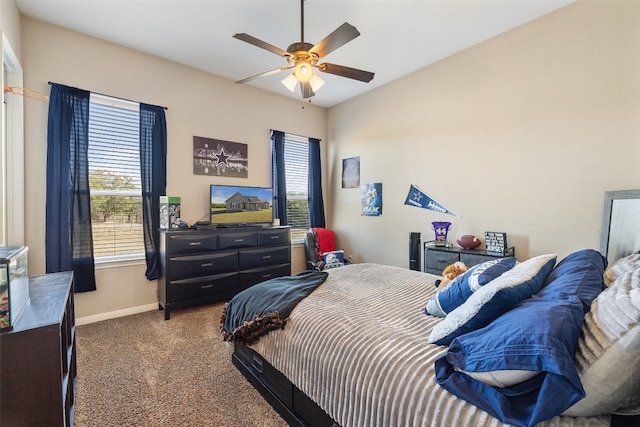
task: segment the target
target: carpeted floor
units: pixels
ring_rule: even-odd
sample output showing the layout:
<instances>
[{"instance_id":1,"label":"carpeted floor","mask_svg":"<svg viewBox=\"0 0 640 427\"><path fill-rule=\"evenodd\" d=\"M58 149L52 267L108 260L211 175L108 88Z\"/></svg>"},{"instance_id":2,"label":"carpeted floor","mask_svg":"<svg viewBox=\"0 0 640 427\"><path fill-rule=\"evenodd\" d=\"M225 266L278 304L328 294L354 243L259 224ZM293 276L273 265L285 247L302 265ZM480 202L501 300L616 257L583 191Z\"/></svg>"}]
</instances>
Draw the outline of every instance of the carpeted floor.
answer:
<instances>
[{"instance_id":1,"label":"carpeted floor","mask_svg":"<svg viewBox=\"0 0 640 427\"><path fill-rule=\"evenodd\" d=\"M231 348L220 339L219 322L223 307L222 303L172 312L170 320L164 321L163 312L153 311L76 327L78 372L75 418L75 427L96 426L182 426L251 427L256 426L283 427L288 425L243 377L231 363Z\"/></svg>"}]
</instances>

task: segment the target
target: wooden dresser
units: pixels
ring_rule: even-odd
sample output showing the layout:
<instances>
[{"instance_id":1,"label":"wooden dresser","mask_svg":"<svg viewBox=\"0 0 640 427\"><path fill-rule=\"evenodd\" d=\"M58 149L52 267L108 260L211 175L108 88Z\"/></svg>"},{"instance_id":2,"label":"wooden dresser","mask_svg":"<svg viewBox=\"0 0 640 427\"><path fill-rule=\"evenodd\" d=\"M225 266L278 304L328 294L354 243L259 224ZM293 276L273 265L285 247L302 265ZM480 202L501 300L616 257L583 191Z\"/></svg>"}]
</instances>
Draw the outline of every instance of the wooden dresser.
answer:
<instances>
[{"instance_id":1,"label":"wooden dresser","mask_svg":"<svg viewBox=\"0 0 640 427\"><path fill-rule=\"evenodd\" d=\"M75 403L76 380L77 376L73 278L72 272L63 272L28 278L29 300L10 331L0 334L0 385L0 423L1 427L22 426L72 426Z\"/></svg>"},{"instance_id":2,"label":"wooden dresser","mask_svg":"<svg viewBox=\"0 0 640 427\"><path fill-rule=\"evenodd\" d=\"M165 231L161 232L161 249L162 276L158 282L158 300L160 308L165 310L165 320L170 319L170 312L174 309L199 304L230 299L237 293L257 283L276 277L291 275L291 248L290 227L253 227L207 230Z\"/></svg>"}]
</instances>

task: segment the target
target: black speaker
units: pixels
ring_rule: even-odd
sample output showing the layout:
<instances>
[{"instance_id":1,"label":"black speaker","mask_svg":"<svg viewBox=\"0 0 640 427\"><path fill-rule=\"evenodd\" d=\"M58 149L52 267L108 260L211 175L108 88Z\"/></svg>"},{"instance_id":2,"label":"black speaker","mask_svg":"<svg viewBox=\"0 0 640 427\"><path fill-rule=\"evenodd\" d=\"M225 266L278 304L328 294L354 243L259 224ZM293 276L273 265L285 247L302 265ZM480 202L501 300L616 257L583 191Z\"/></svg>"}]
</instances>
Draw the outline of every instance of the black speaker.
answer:
<instances>
[{"instance_id":1,"label":"black speaker","mask_svg":"<svg viewBox=\"0 0 640 427\"><path fill-rule=\"evenodd\" d=\"M409 268L412 270L419 271L421 270L420 253L421 236L420 232L410 232L409 249Z\"/></svg>"}]
</instances>

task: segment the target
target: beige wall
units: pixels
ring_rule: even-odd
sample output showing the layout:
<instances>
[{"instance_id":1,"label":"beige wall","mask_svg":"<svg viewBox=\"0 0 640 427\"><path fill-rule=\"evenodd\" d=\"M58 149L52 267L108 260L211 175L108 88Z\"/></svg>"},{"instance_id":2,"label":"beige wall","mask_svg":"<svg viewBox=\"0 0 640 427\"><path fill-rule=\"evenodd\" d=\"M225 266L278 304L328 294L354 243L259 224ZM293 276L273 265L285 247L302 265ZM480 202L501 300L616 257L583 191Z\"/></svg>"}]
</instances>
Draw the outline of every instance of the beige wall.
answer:
<instances>
[{"instance_id":1,"label":"beige wall","mask_svg":"<svg viewBox=\"0 0 640 427\"><path fill-rule=\"evenodd\" d=\"M605 191L640 188L640 2L585 2L581 1L329 110L329 126L332 223L344 247L359 261L370 261L408 267L408 240L410 231L422 232L422 241L433 239L432 221L452 221L452 241L462 233L483 236L485 231L505 231L520 259L543 253L565 254L584 248L598 248ZM360 217L360 195L358 189L341 189L341 160L353 156L361 157L361 183L383 182L383 217ZM411 183L416 185L457 214L459 218L403 205Z\"/></svg>"},{"instance_id":2,"label":"beige wall","mask_svg":"<svg viewBox=\"0 0 640 427\"><path fill-rule=\"evenodd\" d=\"M21 24L20 15L14 0L0 0L0 30L7 38L18 59L21 59Z\"/></svg>"},{"instance_id":3,"label":"beige wall","mask_svg":"<svg viewBox=\"0 0 640 427\"><path fill-rule=\"evenodd\" d=\"M466 233L480 235L489 230L506 232L521 259L548 251L562 255L586 247L598 248L604 191L640 187L640 2L579 2L327 111L313 107L300 110L300 103L243 86L224 79L27 18L23 18L21 41L25 86L48 93L48 80L167 107L169 140L168 193L181 196L185 219L191 223L206 213L207 187L214 179L191 174L190 150L193 134L249 143L251 171L245 184L269 184L268 131L273 128L321 138L330 148L325 150L328 186L324 196L330 226L338 231L338 244L356 259L408 267L408 233L419 230L425 240L432 238L431 220L451 220L453 237ZM47 104L25 102L27 244L30 248L30 274L44 272L44 231ZM155 282L146 282L142 265L97 270L98 292L77 295L77 317L99 318L106 313L122 313L155 305ZM360 217L360 190L341 188L341 159L361 156L361 182L383 182L383 217ZM403 205L410 184L416 184L461 217L452 217ZM294 253L295 270L304 268L303 253L297 247ZM238 180L215 179L217 183L237 184Z\"/></svg>"},{"instance_id":4,"label":"beige wall","mask_svg":"<svg viewBox=\"0 0 640 427\"><path fill-rule=\"evenodd\" d=\"M51 81L110 95L167 107L168 149L168 194L181 197L183 219L192 224L208 211L208 191L210 183L241 185L271 185L271 165L269 135L272 128L326 140L326 110L309 105L302 110L298 101L274 95L190 68L29 18L23 17L23 64L26 86L47 93L51 92L47 83ZM26 207L27 225L26 238L29 251L30 274L43 274L45 266L45 235L46 135L48 103L25 103L26 179ZM98 267L96 274L98 291L78 294L76 298L76 317L98 319L106 313L124 314L140 309L147 309L157 304L155 283L145 280L143 264L116 268ZM210 177L192 174L192 144L194 135L247 143L249 156L249 175L247 179ZM294 272L304 269L304 256L301 246L293 249Z\"/></svg>"}]
</instances>

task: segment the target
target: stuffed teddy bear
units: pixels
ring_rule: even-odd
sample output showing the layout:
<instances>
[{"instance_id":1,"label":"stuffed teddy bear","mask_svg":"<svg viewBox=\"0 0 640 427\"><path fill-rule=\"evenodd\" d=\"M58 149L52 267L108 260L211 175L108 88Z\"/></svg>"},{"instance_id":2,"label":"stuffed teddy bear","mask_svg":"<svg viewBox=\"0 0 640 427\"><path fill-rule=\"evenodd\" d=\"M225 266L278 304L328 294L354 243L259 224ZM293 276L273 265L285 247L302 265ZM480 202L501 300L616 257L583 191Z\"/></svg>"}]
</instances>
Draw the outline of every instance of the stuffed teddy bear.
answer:
<instances>
[{"instance_id":1,"label":"stuffed teddy bear","mask_svg":"<svg viewBox=\"0 0 640 427\"><path fill-rule=\"evenodd\" d=\"M452 280L468 271L470 269L462 262L458 261L448 266L444 269L442 275L442 279L435 280L435 286L439 288L442 284L443 290Z\"/></svg>"}]
</instances>

